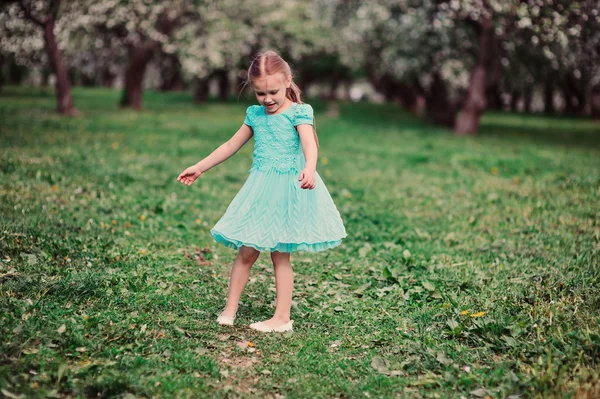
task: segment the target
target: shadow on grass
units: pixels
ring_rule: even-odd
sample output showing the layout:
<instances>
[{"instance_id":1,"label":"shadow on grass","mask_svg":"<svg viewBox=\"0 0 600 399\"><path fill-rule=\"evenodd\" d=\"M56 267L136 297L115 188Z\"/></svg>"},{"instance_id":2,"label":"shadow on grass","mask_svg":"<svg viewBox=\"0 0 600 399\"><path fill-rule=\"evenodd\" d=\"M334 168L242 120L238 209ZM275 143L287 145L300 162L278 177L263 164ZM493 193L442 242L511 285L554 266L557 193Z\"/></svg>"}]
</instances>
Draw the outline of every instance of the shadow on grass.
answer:
<instances>
[{"instance_id":1,"label":"shadow on grass","mask_svg":"<svg viewBox=\"0 0 600 399\"><path fill-rule=\"evenodd\" d=\"M589 118L580 118L539 115L528 115L494 112L490 112L483 117L480 132L481 137L492 137L509 140L526 140L545 144L598 149L600 148L600 123Z\"/></svg>"}]
</instances>

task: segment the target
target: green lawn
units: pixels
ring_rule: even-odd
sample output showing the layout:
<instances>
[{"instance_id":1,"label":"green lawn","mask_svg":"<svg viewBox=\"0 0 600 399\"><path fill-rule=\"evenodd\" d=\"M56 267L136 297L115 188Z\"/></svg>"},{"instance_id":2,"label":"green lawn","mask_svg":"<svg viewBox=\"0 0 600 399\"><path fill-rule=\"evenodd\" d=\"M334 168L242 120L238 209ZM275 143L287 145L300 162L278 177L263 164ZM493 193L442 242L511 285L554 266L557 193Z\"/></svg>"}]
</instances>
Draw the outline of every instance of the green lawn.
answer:
<instances>
[{"instance_id":1,"label":"green lawn","mask_svg":"<svg viewBox=\"0 0 600 399\"><path fill-rule=\"evenodd\" d=\"M585 120L488 113L477 138L456 138L447 130L431 127L389 105L340 104L340 118L328 118L324 104L314 102L320 145L318 169L341 213L348 235L341 246L318 254L294 253L291 260L296 272L293 335L262 335L246 328L250 322L270 317L274 309L274 277L268 252L260 256L244 294L234 328L219 328L214 320L224 305L230 268L237 252L215 243L209 233L245 180L252 160L252 140L232 158L208 172L189 188L175 181L179 172L207 155L237 130L252 99L194 106L188 93L146 93L143 112L117 110L118 91L75 89L74 100L82 115L75 118L58 117L51 91L4 87L0 98L0 386L5 397L166 397L302 397L513 398L522 397L593 398L600 394L600 124Z\"/></svg>"}]
</instances>

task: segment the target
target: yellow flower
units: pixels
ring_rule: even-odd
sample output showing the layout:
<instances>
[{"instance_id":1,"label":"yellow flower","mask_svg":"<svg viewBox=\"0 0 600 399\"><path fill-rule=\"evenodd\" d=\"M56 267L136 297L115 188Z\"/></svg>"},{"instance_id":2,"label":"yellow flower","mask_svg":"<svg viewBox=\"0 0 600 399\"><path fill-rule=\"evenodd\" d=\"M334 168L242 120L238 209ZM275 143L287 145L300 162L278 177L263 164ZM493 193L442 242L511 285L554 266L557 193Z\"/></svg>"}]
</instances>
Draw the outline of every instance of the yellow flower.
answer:
<instances>
[{"instance_id":1,"label":"yellow flower","mask_svg":"<svg viewBox=\"0 0 600 399\"><path fill-rule=\"evenodd\" d=\"M487 313L485 312L479 312L475 314L470 314L470 317L473 318L478 318L483 316Z\"/></svg>"},{"instance_id":2,"label":"yellow flower","mask_svg":"<svg viewBox=\"0 0 600 399\"><path fill-rule=\"evenodd\" d=\"M112 225L116 225L117 223L117 221L116 220L112 220Z\"/></svg>"},{"instance_id":3,"label":"yellow flower","mask_svg":"<svg viewBox=\"0 0 600 399\"><path fill-rule=\"evenodd\" d=\"M131 224L128 222L126 222L124 226L126 230L127 229L131 227Z\"/></svg>"},{"instance_id":4,"label":"yellow flower","mask_svg":"<svg viewBox=\"0 0 600 399\"><path fill-rule=\"evenodd\" d=\"M249 341L248 344L249 347L254 347L255 346L254 343L253 343Z\"/></svg>"},{"instance_id":5,"label":"yellow flower","mask_svg":"<svg viewBox=\"0 0 600 399\"><path fill-rule=\"evenodd\" d=\"M146 249L141 249L140 252L143 256L144 255L146 254Z\"/></svg>"},{"instance_id":6,"label":"yellow flower","mask_svg":"<svg viewBox=\"0 0 600 399\"><path fill-rule=\"evenodd\" d=\"M494 175L496 175L498 172L498 168L496 167L492 167L491 169L491 173Z\"/></svg>"},{"instance_id":7,"label":"yellow flower","mask_svg":"<svg viewBox=\"0 0 600 399\"><path fill-rule=\"evenodd\" d=\"M117 149L119 148L119 143L117 142L113 142L112 144L112 148L116 150Z\"/></svg>"},{"instance_id":8,"label":"yellow flower","mask_svg":"<svg viewBox=\"0 0 600 399\"><path fill-rule=\"evenodd\" d=\"M200 224L201 223L201 219L196 219L195 223L196 221L196 224Z\"/></svg>"},{"instance_id":9,"label":"yellow flower","mask_svg":"<svg viewBox=\"0 0 600 399\"><path fill-rule=\"evenodd\" d=\"M328 163L328 158L326 157L322 157L321 162L323 165L327 165Z\"/></svg>"},{"instance_id":10,"label":"yellow flower","mask_svg":"<svg viewBox=\"0 0 600 399\"><path fill-rule=\"evenodd\" d=\"M141 215L140 218L141 221L145 221L146 220L146 216L145 215Z\"/></svg>"},{"instance_id":11,"label":"yellow flower","mask_svg":"<svg viewBox=\"0 0 600 399\"><path fill-rule=\"evenodd\" d=\"M328 169L326 169L325 172L326 177L330 177L331 175L331 171Z\"/></svg>"},{"instance_id":12,"label":"yellow flower","mask_svg":"<svg viewBox=\"0 0 600 399\"><path fill-rule=\"evenodd\" d=\"M53 190L51 191L57 191L57 185L52 185L51 189Z\"/></svg>"},{"instance_id":13,"label":"yellow flower","mask_svg":"<svg viewBox=\"0 0 600 399\"><path fill-rule=\"evenodd\" d=\"M467 310L465 310L461 312L461 316L462 314L463 316L469 313L469 311Z\"/></svg>"}]
</instances>

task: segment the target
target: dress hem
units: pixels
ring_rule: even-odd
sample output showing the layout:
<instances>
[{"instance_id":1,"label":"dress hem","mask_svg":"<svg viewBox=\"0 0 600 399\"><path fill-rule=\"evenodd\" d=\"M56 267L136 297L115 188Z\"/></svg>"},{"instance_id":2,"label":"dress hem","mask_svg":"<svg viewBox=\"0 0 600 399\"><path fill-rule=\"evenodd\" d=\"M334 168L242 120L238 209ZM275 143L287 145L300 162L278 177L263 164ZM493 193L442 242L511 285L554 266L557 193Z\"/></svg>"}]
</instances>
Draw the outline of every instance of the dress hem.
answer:
<instances>
[{"instance_id":1,"label":"dress hem","mask_svg":"<svg viewBox=\"0 0 600 399\"><path fill-rule=\"evenodd\" d=\"M276 251L281 252L294 252L298 251L313 252L319 252L339 246L346 235L342 236L340 239L323 242L309 243L305 242L285 243L278 243L272 247L261 246L257 244L238 240L230 238L219 232L211 228L210 233L217 242L222 244L229 248L239 249L242 246L252 247L259 251L268 251L272 252Z\"/></svg>"}]
</instances>

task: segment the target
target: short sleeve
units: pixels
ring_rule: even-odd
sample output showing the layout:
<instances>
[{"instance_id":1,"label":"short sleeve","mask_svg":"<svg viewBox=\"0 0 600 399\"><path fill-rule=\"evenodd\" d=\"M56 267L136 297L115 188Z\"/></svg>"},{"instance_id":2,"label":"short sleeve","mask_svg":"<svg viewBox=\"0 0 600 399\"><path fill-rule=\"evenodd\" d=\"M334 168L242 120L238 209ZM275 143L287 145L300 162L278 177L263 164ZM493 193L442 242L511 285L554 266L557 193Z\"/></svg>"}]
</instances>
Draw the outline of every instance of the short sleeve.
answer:
<instances>
[{"instance_id":1,"label":"short sleeve","mask_svg":"<svg viewBox=\"0 0 600 399\"><path fill-rule=\"evenodd\" d=\"M310 104L300 104L297 108L295 116L294 126L297 126L301 124L306 124L313 125L314 114L313 109Z\"/></svg>"},{"instance_id":2,"label":"short sleeve","mask_svg":"<svg viewBox=\"0 0 600 399\"><path fill-rule=\"evenodd\" d=\"M248 126L253 127L253 119L254 113L256 106L254 105L247 107L245 119L243 123Z\"/></svg>"}]
</instances>

